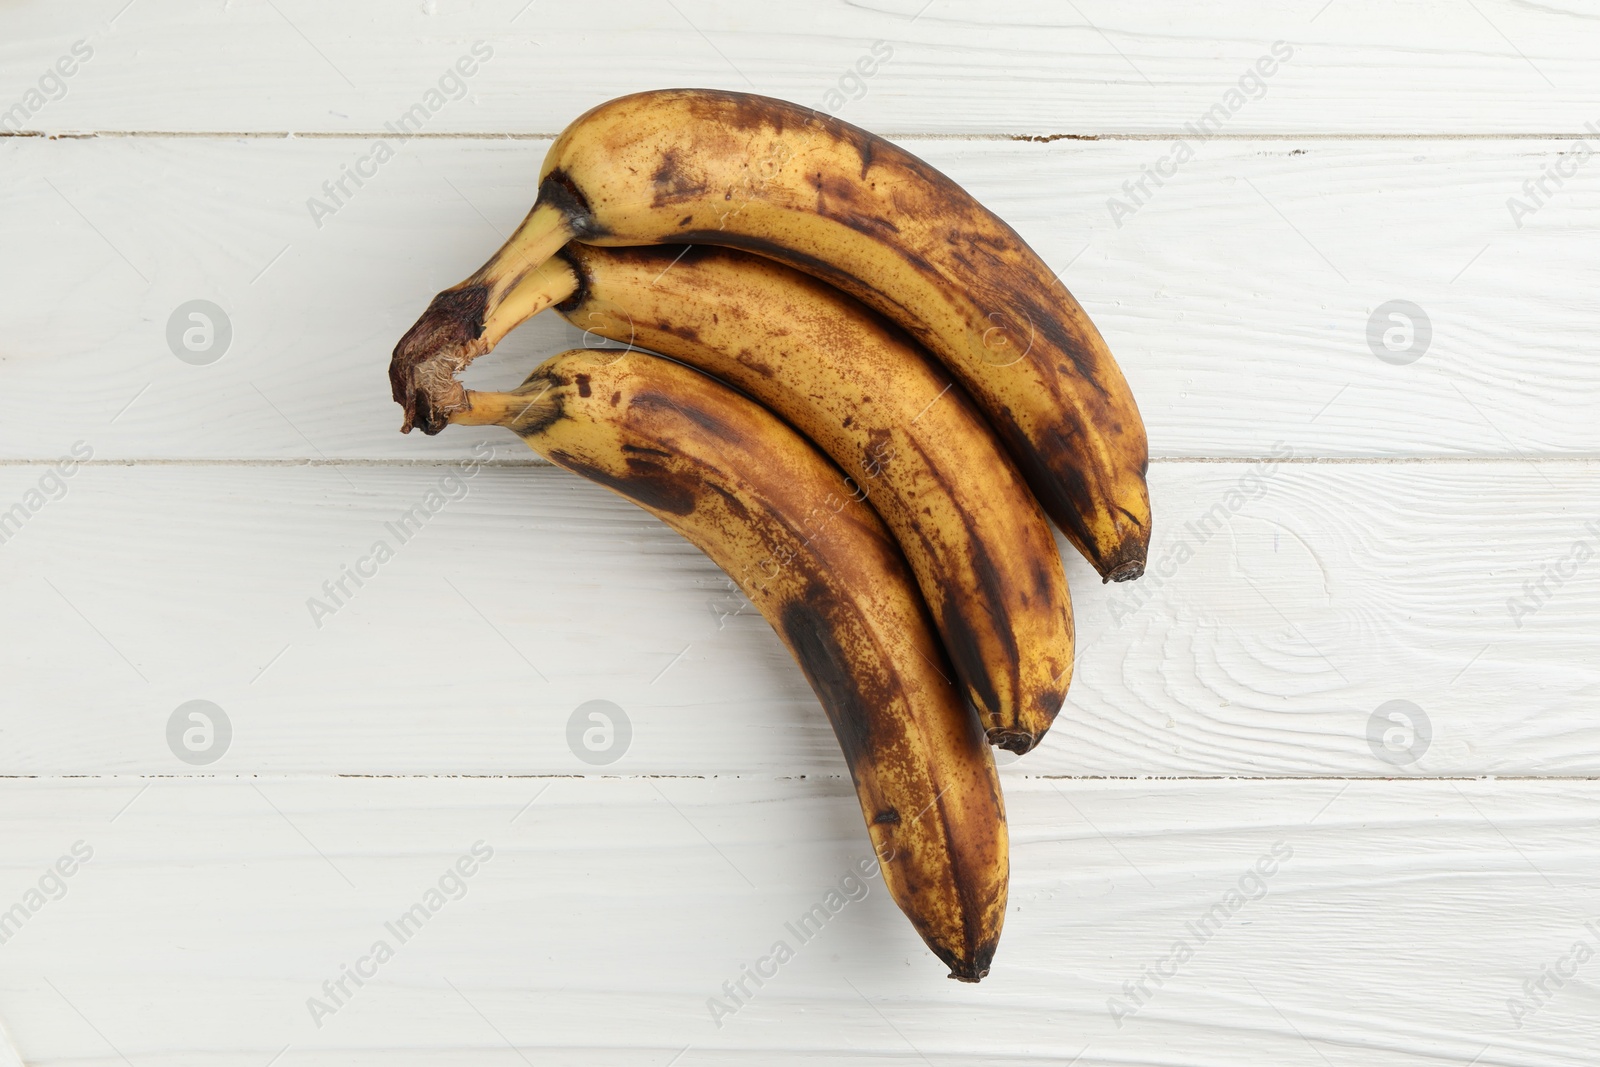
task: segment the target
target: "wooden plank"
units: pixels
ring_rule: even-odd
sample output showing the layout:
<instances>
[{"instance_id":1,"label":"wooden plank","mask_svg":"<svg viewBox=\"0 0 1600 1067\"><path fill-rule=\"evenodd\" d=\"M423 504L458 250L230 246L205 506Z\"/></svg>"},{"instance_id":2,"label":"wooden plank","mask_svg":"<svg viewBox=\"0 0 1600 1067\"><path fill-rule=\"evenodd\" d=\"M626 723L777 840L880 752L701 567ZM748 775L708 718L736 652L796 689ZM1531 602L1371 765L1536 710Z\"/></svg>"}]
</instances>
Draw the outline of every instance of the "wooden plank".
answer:
<instances>
[{"instance_id":1,"label":"wooden plank","mask_svg":"<svg viewBox=\"0 0 1600 1067\"><path fill-rule=\"evenodd\" d=\"M1160 145L1122 142L1031 144L950 140L915 145L1018 227L1062 274L1100 324L1134 386L1158 457L1268 456L1281 441L1303 456L1595 455L1594 398L1600 394L1600 363L1591 357L1597 306L1590 265L1600 229L1600 203L1570 186L1515 226L1506 201L1557 161L1562 142L1232 142L1209 145L1131 214L1113 221L1106 203L1159 157ZM463 434L400 438L384 372L391 347L436 291L470 273L525 213L544 142L457 140L410 144L319 229L305 203L370 145L356 140L100 139L82 141L0 140L8 175L0 221L0 283L10 295L7 336L0 340L0 387L15 398L0 445L0 458L53 459L81 439L101 458L445 458L469 454ZM532 321L469 373L472 383L518 382L545 355L583 342L582 334L551 316ZM1393 299L1418 304L1431 325L1429 346L1409 365L1380 361L1369 342L1369 320ZM179 360L167 334L192 300L219 304L232 327L229 348L209 366Z\"/></svg>"},{"instance_id":2,"label":"wooden plank","mask_svg":"<svg viewBox=\"0 0 1600 1067\"><path fill-rule=\"evenodd\" d=\"M233 725L226 757L200 773L555 774L590 771L569 741L568 722L588 700L609 700L624 709L633 733L612 767L624 774L842 774L837 746L807 685L766 623L732 595L716 567L661 524L603 490L553 468L487 468L466 479L452 468L106 465L81 468L0 547L0 668L5 684L0 774L191 773L168 742L169 718L188 700L214 701ZM1598 462L1585 463L1161 464L1151 471L1157 522L1150 574L1136 584L1102 586L1072 550L1065 550L1081 644L1067 709L1044 745L1016 767L1032 775L1600 775L1600 736L1592 710L1600 676L1592 646L1600 620ZM0 467L0 503L25 502L47 470ZM401 516L438 493L437 514L400 528ZM358 587L344 574L358 566L375 573ZM372 564L378 540L394 558Z\"/></svg>"},{"instance_id":3,"label":"wooden plank","mask_svg":"<svg viewBox=\"0 0 1600 1067\"><path fill-rule=\"evenodd\" d=\"M13 781L0 784L1 903L18 902L73 845L93 853L6 940L0 999L25 1062L221 1064L431 1062L620 1064L837 1063L1165 1063L1181 1047L1183 1064L1414 1065L1475 1062L1526 1067L1582 1063L1599 1035L1587 992L1593 960L1533 1002L1522 986L1599 938L1591 893L1600 802L1593 782L1007 782L1013 877L1007 926L992 976L976 988L949 982L874 878L844 879L870 852L848 784L835 780L332 780L267 777L248 780ZM402 940L388 927L477 846L470 877L446 880L436 908ZM721 990L784 939L794 956L737 1005ZM840 885L854 896L803 944L786 926ZM331 995L321 987L359 964L369 980ZM381 940L393 951L381 964L369 955ZM710 998L735 1009L713 1022ZM1144 985L1135 1005L1124 983Z\"/></svg>"},{"instance_id":4,"label":"wooden plank","mask_svg":"<svg viewBox=\"0 0 1600 1067\"><path fill-rule=\"evenodd\" d=\"M0 108L21 107L10 128L30 130L377 131L420 103L428 132L555 132L583 110L617 94L671 85L701 85L777 95L831 110L865 126L896 132L1049 134L1169 134L1220 106L1218 125L1228 133L1579 133L1595 112L1594 22L1579 8L1482 0L1466 10L1442 0L1310 2L1292 5L1161 2L1130 7L1099 0L1073 6L1038 0L997 6L978 0L883 0L875 4L749 4L725 0L612 0L596 7L502 0L393 7L377 0L320 6L299 0L219 6L111 5L67 18L45 3L12 10L0 52ZM1270 76L1239 84L1265 56ZM448 81L453 65L465 57L470 76ZM1270 50L1277 41L1288 62L1272 66ZM57 80L51 73L62 59L72 76Z\"/></svg>"}]
</instances>

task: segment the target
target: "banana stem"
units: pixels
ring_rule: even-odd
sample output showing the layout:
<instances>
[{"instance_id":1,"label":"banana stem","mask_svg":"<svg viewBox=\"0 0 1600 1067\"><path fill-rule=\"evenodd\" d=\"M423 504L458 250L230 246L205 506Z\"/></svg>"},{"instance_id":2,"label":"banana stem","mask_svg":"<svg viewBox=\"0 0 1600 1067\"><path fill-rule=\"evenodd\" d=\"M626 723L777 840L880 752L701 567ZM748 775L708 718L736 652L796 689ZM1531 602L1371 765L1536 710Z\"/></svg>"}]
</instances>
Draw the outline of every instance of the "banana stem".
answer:
<instances>
[{"instance_id":1,"label":"banana stem","mask_svg":"<svg viewBox=\"0 0 1600 1067\"><path fill-rule=\"evenodd\" d=\"M548 394L552 385L549 381L535 378L528 381L516 391L504 392L465 390L465 406L450 413L448 422L460 425L493 425L502 426L526 437L547 425L558 414L558 401Z\"/></svg>"},{"instance_id":2,"label":"banana stem","mask_svg":"<svg viewBox=\"0 0 1600 1067\"><path fill-rule=\"evenodd\" d=\"M492 314L498 306L525 278L545 264L575 234L570 217L564 209L541 201L535 205L515 232L478 271L456 288L483 287L487 292L485 315Z\"/></svg>"},{"instance_id":3,"label":"banana stem","mask_svg":"<svg viewBox=\"0 0 1600 1067\"><path fill-rule=\"evenodd\" d=\"M466 390L466 408L452 412L448 417L451 424L474 426L491 425L506 425L513 421L519 410L528 407L529 399L512 393Z\"/></svg>"},{"instance_id":4,"label":"banana stem","mask_svg":"<svg viewBox=\"0 0 1600 1067\"><path fill-rule=\"evenodd\" d=\"M540 312L571 297L579 289L580 281L572 266L563 259L549 258L523 276L486 314L479 342L482 352L491 351L510 331Z\"/></svg>"},{"instance_id":5,"label":"banana stem","mask_svg":"<svg viewBox=\"0 0 1600 1067\"><path fill-rule=\"evenodd\" d=\"M466 403L466 391L454 378L476 357L489 349L509 330L547 304L538 304L538 295L559 292L563 279L561 270L540 271L574 233L571 218L562 208L542 203L535 206L509 241L471 278L439 294L395 348L389 371L393 398L404 407L403 432L417 425L430 435L441 431L453 413ZM513 308L503 310L508 298L526 280L535 285ZM565 268L571 284L567 296L578 284L569 267ZM498 332L490 336L486 329L493 318Z\"/></svg>"}]
</instances>

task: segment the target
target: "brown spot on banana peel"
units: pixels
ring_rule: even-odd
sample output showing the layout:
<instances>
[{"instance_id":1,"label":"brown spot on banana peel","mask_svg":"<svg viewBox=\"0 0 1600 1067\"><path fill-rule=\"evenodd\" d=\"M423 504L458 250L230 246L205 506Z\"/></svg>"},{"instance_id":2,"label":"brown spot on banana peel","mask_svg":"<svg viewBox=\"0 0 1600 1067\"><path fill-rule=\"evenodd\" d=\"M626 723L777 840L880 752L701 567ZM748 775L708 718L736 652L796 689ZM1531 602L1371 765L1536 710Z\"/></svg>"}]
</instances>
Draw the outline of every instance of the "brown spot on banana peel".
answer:
<instances>
[{"instance_id":1,"label":"brown spot on banana peel","mask_svg":"<svg viewBox=\"0 0 1600 1067\"><path fill-rule=\"evenodd\" d=\"M669 450L646 446L625 443L620 446L620 451L626 454L645 455L663 458L670 458L672 454Z\"/></svg>"},{"instance_id":2,"label":"brown spot on banana peel","mask_svg":"<svg viewBox=\"0 0 1600 1067\"><path fill-rule=\"evenodd\" d=\"M859 785L858 768L874 752L870 709L892 706L898 695L883 678L865 675L834 637L838 624L821 606L830 600L820 588L815 587L783 608L778 627L827 712L839 740L854 782Z\"/></svg>"},{"instance_id":3,"label":"brown spot on banana peel","mask_svg":"<svg viewBox=\"0 0 1600 1067\"><path fill-rule=\"evenodd\" d=\"M658 410L669 409L687 419L711 436L728 443L737 443L743 440L742 432L719 417L718 413L701 407L681 405L674 402L672 398L660 393L642 393L635 396L634 403L638 407Z\"/></svg>"},{"instance_id":4,"label":"brown spot on banana peel","mask_svg":"<svg viewBox=\"0 0 1600 1067\"><path fill-rule=\"evenodd\" d=\"M707 183L703 174L697 176L681 161L676 151L669 151L663 154L660 165L652 175L654 191L653 206L660 207L701 198L707 193Z\"/></svg>"},{"instance_id":5,"label":"brown spot on banana peel","mask_svg":"<svg viewBox=\"0 0 1600 1067\"><path fill-rule=\"evenodd\" d=\"M686 484L681 475L658 461L636 457L628 457L626 475L617 475L558 449L548 451L548 458L559 466L608 488L626 498L655 511L684 516L695 510L696 494L694 487Z\"/></svg>"},{"instance_id":6,"label":"brown spot on banana peel","mask_svg":"<svg viewBox=\"0 0 1600 1067\"><path fill-rule=\"evenodd\" d=\"M891 220L882 216L855 210L858 199L858 186L854 181L829 175L819 171L811 181L816 191L815 210L818 215L840 223L865 236L887 241L901 232L899 227ZM902 255L914 264L922 258L902 248Z\"/></svg>"},{"instance_id":7,"label":"brown spot on banana peel","mask_svg":"<svg viewBox=\"0 0 1600 1067\"><path fill-rule=\"evenodd\" d=\"M893 434L889 429L875 428L867 431L867 441L861 461L861 471L867 478L876 478L893 460L894 455Z\"/></svg>"},{"instance_id":8,"label":"brown spot on banana peel","mask_svg":"<svg viewBox=\"0 0 1600 1067\"><path fill-rule=\"evenodd\" d=\"M860 178L865 181L873 159L873 147L870 141L863 141L858 147L858 153L861 161Z\"/></svg>"},{"instance_id":9,"label":"brown spot on banana peel","mask_svg":"<svg viewBox=\"0 0 1600 1067\"><path fill-rule=\"evenodd\" d=\"M699 340L699 336L698 331L691 327L671 324L662 323L663 328L684 340L694 343Z\"/></svg>"},{"instance_id":10,"label":"brown spot on banana peel","mask_svg":"<svg viewBox=\"0 0 1600 1067\"><path fill-rule=\"evenodd\" d=\"M723 499L724 505L732 515L742 521L749 522L753 520L752 513L738 497L723 487L714 483L706 485L708 489Z\"/></svg>"}]
</instances>

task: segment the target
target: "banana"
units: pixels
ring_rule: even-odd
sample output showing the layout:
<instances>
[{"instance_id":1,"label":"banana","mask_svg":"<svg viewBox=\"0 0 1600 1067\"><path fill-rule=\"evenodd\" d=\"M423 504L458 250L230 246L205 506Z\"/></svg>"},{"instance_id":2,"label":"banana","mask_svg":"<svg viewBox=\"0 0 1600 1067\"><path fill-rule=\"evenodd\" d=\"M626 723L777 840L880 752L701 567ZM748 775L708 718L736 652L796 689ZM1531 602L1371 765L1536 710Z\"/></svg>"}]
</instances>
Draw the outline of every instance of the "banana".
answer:
<instances>
[{"instance_id":1,"label":"banana","mask_svg":"<svg viewBox=\"0 0 1600 1067\"><path fill-rule=\"evenodd\" d=\"M841 744L887 887L926 943L957 979L976 982L987 974L1001 932L1007 895L1008 843L1002 798L991 751L957 691L941 671L948 669L906 565L878 516L844 487L836 469L806 441L765 409L697 371L645 353L575 350L548 359L513 393L466 392L451 422L505 425L548 460L609 488L652 513L704 551L731 576L791 650L821 701Z\"/></svg>"},{"instance_id":2,"label":"banana","mask_svg":"<svg viewBox=\"0 0 1600 1067\"><path fill-rule=\"evenodd\" d=\"M570 240L596 245L711 244L735 246L784 262L850 293L897 322L948 366L986 414L1048 514L1107 580L1135 579L1143 572L1150 530L1145 430L1123 375L1085 311L1017 233L945 176L918 158L869 132L798 105L743 93L677 88L627 96L602 104L576 119L553 143L542 166L537 201L519 229L477 273L438 297L396 349L390 381L411 425L436 434L463 399L453 373L474 355L486 321L521 280Z\"/></svg>"},{"instance_id":3,"label":"banana","mask_svg":"<svg viewBox=\"0 0 1600 1067\"><path fill-rule=\"evenodd\" d=\"M523 318L553 304L571 322L591 333L665 354L732 384L800 430L843 468L895 534L917 580L938 632L991 743L1020 754L1036 746L1063 704L1074 663L1070 597L1053 536L1039 506L967 397L901 330L859 303L821 282L760 256L712 246L605 248L572 243L515 287L487 321L482 340L490 348Z\"/></svg>"}]
</instances>

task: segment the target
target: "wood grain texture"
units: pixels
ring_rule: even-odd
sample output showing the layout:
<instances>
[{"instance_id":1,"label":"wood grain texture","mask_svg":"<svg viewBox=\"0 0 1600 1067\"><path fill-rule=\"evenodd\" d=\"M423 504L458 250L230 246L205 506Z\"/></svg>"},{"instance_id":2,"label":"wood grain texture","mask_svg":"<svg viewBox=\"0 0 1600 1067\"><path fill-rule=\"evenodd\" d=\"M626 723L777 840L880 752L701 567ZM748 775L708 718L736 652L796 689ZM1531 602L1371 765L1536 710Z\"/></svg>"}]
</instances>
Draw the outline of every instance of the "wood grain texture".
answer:
<instances>
[{"instance_id":1,"label":"wood grain texture","mask_svg":"<svg viewBox=\"0 0 1600 1067\"><path fill-rule=\"evenodd\" d=\"M996 5L978 0L883 0L749 5L731 0L612 0L583 6L507 0L386 4L378 0L320 6L301 0L210 6L106 3L69 16L42 2L10 5L0 57L0 101L15 102L80 39L94 54L65 84L68 92L17 124L31 130L375 131L417 103L476 41L494 50L458 99L441 98L428 132L556 132L583 109L626 92L679 84L749 90L830 108L867 127L897 132L1099 135L1173 132L1212 109L1277 39L1292 44L1294 58L1265 81L1265 95L1241 99L1226 128L1239 133L1582 133L1585 121L1597 121L1594 15L1582 5L1480 0L1465 7L1440 0L1308 0L1290 5L1162 2L1130 8L1099 0L1068 6L1037 0ZM851 76L880 39L893 53L866 78Z\"/></svg>"},{"instance_id":2,"label":"wood grain texture","mask_svg":"<svg viewBox=\"0 0 1600 1067\"><path fill-rule=\"evenodd\" d=\"M847 783L815 780L313 780L269 777L243 780L12 781L0 784L0 903L17 901L78 841L93 853L5 942L0 1004L27 1064L231 1064L434 1063L677 1064L785 1063L1183 1063L1186 1067L1483 1064L1549 1067L1584 1063L1597 1038L1588 963L1517 1025L1507 1003L1582 940L1594 949L1597 796L1591 783L1469 782L1012 782L1007 795L1014 843L1012 907L993 975L976 988L949 982L872 877L804 944L787 929L870 852ZM782 939L795 955L717 1027L707 1002ZM436 909L403 943L388 927L478 843L493 854L444 889ZM383 940L394 954L336 1004L321 988ZM1150 995L1117 1025L1110 1008L1140 979ZM1174 962L1177 941L1191 942L1193 957ZM1157 986L1142 974L1158 965L1170 974ZM311 997L335 1009L312 1018Z\"/></svg>"},{"instance_id":3,"label":"wood grain texture","mask_svg":"<svg viewBox=\"0 0 1600 1067\"><path fill-rule=\"evenodd\" d=\"M1559 158L1562 142L1232 142L1207 145L1133 213L1113 222L1105 203L1168 149L1145 142L1027 144L954 140L913 145L1015 225L1064 277L1105 333L1139 400L1155 457L1267 456L1282 441L1302 457L1595 455L1600 366L1590 355L1598 316L1591 251L1600 235L1600 203L1572 184L1516 226L1505 203ZM545 142L458 140L407 144L335 214L314 223L305 202L372 146L365 140L88 139L84 141L0 140L8 179L0 215L0 285L9 293L8 332L0 341L0 389L33 402L13 405L0 441L3 458L52 459L81 438L102 458L436 458L466 455L460 436L402 438L384 374L392 346L436 292L471 272L525 214ZM544 356L585 339L552 315L533 320L469 372L469 383L498 388L520 381ZM232 322L232 344L218 362L198 367L175 358L166 335L174 311L194 298L218 303ZM1417 303L1432 324L1429 348L1408 366L1380 362L1369 345L1368 319L1394 298Z\"/></svg>"},{"instance_id":4,"label":"wood grain texture","mask_svg":"<svg viewBox=\"0 0 1600 1067\"><path fill-rule=\"evenodd\" d=\"M5 677L0 774L184 773L165 742L167 717L185 700L214 700L232 719L235 739L217 773L554 774L588 771L568 747L567 720L586 700L612 700L632 719L633 739L618 774L842 774L836 742L802 677L770 629L702 555L649 516L597 487L553 468L487 468L464 480L454 468L106 466L82 467L0 550L0 669ZM1151 473L1159 520L1146 579L1106 587L1066 548L1080 645L1067 706L1043 745L1013 768L1032 775L1600 775L1600 736L1592 712L1600 678L1593 650L1600 617L1600 564L1580 557L1600 547L1600 463L1160 464ZM1389 700L1411 701L1432 725L1428 741L1405 740L1389 761L1368 744L1369 721ZM395 553L346 599L324 590L382 541ZM0 504L23 499L43 475L34 467L0 467ZM436 491L437 515L397 524ZM513 450L521 444L502 434L479 438Z\"/></svg>"},{"instance_id":5,"label":"wood grain texture","mask_svg":"<svg viewBox=\"0 0 1600 1067\"><path fill-rule=\"evenodd\" d=\"M25 0L0 15L0 135L0 195L0 391L0 1001L0 1066L544 1064L1057 1064L1183 1067L1563 1067L1593 1063L1595 959L1600 950L1595 634L1600 633L1594 170L1600 22L1570 2L1311 0L1293 5L917 0L752 5L728 0L269 2L69 8ZM650 517L484 433L401 438L384 374L390 348L435 291L473 270L525 213L549 135L604 98L667 84L749 89L819 106L902 140L1014 223L1090 309L1128 375L1151 432L1156 533L1149 576L1107 588L1069 552L1081 650L1069 706L1040 751L1002 766L1013 846L1012 910L993 976L976 989L947 981L874 880L719 1029L707 1005L869 852L837 744L793 661L709 562ZM479 840L495 854L378 973L317 1025L307 1006ZM307 204L416 104L427 120L320 228ZM581 336L552 317L528 325L468 376L502 388ZM168 350L169 317L195 298L221 305L235 334L220 362L190 366ZM1396 298L1423 307L1434 337L1416 363L1390 365L1368 347L1368 317ZM222 706L234 735L215 764L182 762L166 739L175 708L197 698ZM633 736L614 763L582 762L567 733L576 708L600 698L623 708ZM382 538L395 555L318 626L306 604ZM1218 104L1230 113L1169 179L1134 188ZM479 40L493 50L454 100L425 95ZM1247 99L1228 90L1280 38L1295 52ZM44 872L80 841L94 850L58 893ZM457 482L448 466L485 441L496 464ZM95 462L63 478L48 466L80 442ZM1248 872L1277 845L1293 851L1258 888ZM881 40L893 53L858 85L849 73ZM80 42L94 52L57 85L48 72ZM1244 776L1254 780L1100 781L1091 776ZM1233 890L1241 903L1213 934L1206 915ZM385 524L439 503L404 539Z\"/></svg>"}]
</instances>

